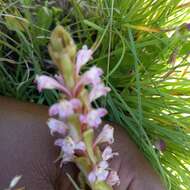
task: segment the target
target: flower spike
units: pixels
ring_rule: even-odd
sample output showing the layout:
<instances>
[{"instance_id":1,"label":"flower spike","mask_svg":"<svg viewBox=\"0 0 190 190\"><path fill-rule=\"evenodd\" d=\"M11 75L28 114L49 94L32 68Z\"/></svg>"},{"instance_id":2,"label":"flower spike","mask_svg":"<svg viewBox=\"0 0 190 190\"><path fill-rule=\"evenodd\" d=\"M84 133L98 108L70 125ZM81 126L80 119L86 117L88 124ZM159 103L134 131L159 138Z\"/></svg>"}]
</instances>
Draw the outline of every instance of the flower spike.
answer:
<instances>
[{"instance_id":1,"label":"flower spike","mask_svg":"<svg viewBox=\"0 0 190 190\"><path fill-rule=\"evenodd\" d=\"M119 185L120 181L116 171L112 170L109 165L109 160L118 155L118 152L112 152L112 148L110 146L114 141L113 135L114 131L113 127L107 124L103 128L99 134L95 139L95 130L101 125L103 117L107 114L107 110L104 108L94 108L92 102L96 100L102 96L106 96L110 89L109 87L106 87L102 81L101 77L103 73L102 69L95 66L92 67L83 74L81 74L81 69L92 57L93 51L85 46L76 53L76 45L68 32L59 25L52 33L49 46L49 53L59 70L60 74L56 75L52 78L44 75L36 76L37 87L40 93L44 89L54 89L59 90L61 99L49 108L49 114L50 118L47 123L51 135L58 133L60 137L53 143L60 148L60 155L57 160L61 160L60 165L65 164L68 162L72 162L76 164L85 178L85 183L90 186L92 190L112 190L114 185ZM101 152L100 145L101 143L106 143L109 145Z\"/></svg>"}]
</instances>

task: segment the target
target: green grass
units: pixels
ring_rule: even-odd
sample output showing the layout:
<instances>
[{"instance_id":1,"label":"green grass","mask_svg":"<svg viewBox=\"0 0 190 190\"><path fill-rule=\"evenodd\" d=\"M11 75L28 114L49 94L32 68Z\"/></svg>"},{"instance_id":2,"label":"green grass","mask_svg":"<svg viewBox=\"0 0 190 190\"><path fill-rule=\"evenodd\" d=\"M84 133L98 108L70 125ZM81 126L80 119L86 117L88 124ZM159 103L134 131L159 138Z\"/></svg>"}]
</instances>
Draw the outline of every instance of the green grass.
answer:
<instances>
[{"instance_id":1,"label":"green grass","mask_svg":"<svg viewBox=\"0 0 190 190\"><path fill-rule=\"evenodd\" d=\"M148 0L89 0L85 2L78 3L74 0L70 0L70 9L61 9L52 1L47 1L41 5L29 0L0 1L0 94L15 97L22 100L51 105L58 96L56 92L45 91L42 95L38 93L33 82L35 75L39 73L48 73L53 74L57 71L52 64L47 51L48 40L51 30L58 24L65 26L72 35L79 48L84 44L97 48L93 59L88 65L96 64L105 70L105 81L112 89L112 93L106 98L97 103L107 106L110 113L108 119L118 123L127 130L157 171L161 174L168 185L168 189L176 190L183 189L189 189L190 169L190 137L189 133L190 113L190 84L189 65L190 33L184 24L190 19L190 9L186 6L178 6L184 2L180 0L160 0L156 1ZM162 153L155 151L153 145L157 139L163 139L166 143L166 150Z\"/></svg>"}]
</instances>

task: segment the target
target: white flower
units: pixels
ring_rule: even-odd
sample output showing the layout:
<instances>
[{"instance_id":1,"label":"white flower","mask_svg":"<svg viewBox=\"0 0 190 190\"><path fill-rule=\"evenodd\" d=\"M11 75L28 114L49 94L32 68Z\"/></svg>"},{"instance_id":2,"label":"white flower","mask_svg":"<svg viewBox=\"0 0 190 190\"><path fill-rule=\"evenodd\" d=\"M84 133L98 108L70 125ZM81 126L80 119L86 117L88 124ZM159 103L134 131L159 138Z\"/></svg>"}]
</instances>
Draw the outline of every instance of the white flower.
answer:
<instances>
[{"instance_id":1,"label":"white flower","mask_svg":"<svg viewBox=\"0 0 190 190\"><path fill-rule=\"evenodd\" d=\"M101 132L96 139L95 144L96 146L96 144L105 143L103 142L111 144L114 142L113 134L114 132L114 128L111 126L107 124L103 127L103 128Z\"/></svg>"},{"instance_id":2,"label":"white flower","mask_svg":"<svg viewBox=\"0 0 190 190\"><path fill-rule=\"evenodd\" d=\"M99 109L94 109L90 111L87 115L81 115L80 118L81 123L85 123L89 125L90 127L94 127L97 128L101 123L102 122L101 118L105 116L107 114L107 110L103 108L97 108Z\"/></svg>"},{"instance_id":3,"label":"white flower","mask_svg":"<svg viewBox=\"0 0 190 190\"><path fill-rule=\"evenodd\" d=\"M112 156L116 156L120 155L116 152L112 152L112 148L109 146L107 146L104 150L102 154L102 159L106 161L112 158L114 157Z\"/></svg>"},{"instance_id":4,"label":"white flower","mask_svg":"<svg viewBox=\"0 0 190 190\"><path fill-rule=\"evenodd\" d=\"M47 123L48 126L50 130L50 134L52 135L56 132L60 134L65 135L68 128L65 123L56 119L52 118L50 118Z\"/></svg>"},{"instance_id":5,"label":"white flower","mask_svg":"<svg viewBox=\"0 0 190 190\"><path fill-rule=\"evenodd\" d=\"M64 139L58 139L55 141L55 145L59 146L59 148L60 146L63 153L62 160L63 164L64 162L73 161L75 150L79 150L84 152L86 149L85 143L81 141L79 142L74 142L72 138L68 136Z\"/></svg>"},{"instance_id":6,"label":"white flower","mask_svg":"<svg viewBox=\"0 0 190 190\"><path fill-rule=\"evenodd\" d=\"M102 181L106 180L109 174L108 167L109 166L107 161L103 161L99 162L89 174L88 177L89 182L92 183L96 182L97 181Z\"/></svg>"},{"instance_id":7,"label":"white flower","mask_svg":"<svg viewBox=\"0 0 190 190\"><path fill-rule=\"evenodd\" d=\"M106 181L107 181L107 182L110 186L119 185L120 184L120 180L118 175L116 171L110 171L110 172Z\"/></svg>"},{"instance_id":8,"label":"white flower","mask_svg":"<svg viewBox=\"0 0 190 190\"><path fill-rule=\"evenodd\" d=\"M79 74L81 67L87 63L91 58L92 60L92 56L93 52L91 49L87 49L89 48L85 45L84 45L81 50L79 50L77 54L76 65L76 73Z\"/></svg>"},{"instance_id":9,"label":"white flower","mask_svg":"<svg viewBox=\"0 0 190 190\"><path fill-rule=\"evenodd\" d=\"M64 100L51 106L49 110L49 114L50 116L59 115L60 118L64 118L63 119L68 117L74 114L74 110L78 108L80 108L81 104L80 100L78 99L72 99L68 101L66 100Z\"/></svg>"},{"instance_id":10,"label":"white flower","mask_svg":"<svg viewBox=\"0 0 190 190\"><path fill-rule=\"evenodd\" d=\"M91 102L102 96L106 96L107 94L110 90L110 88L109 87L105 87L103 83L100 83L94 86L93 87L89 95L90 102Z\"/></svg>"}]
</instances>

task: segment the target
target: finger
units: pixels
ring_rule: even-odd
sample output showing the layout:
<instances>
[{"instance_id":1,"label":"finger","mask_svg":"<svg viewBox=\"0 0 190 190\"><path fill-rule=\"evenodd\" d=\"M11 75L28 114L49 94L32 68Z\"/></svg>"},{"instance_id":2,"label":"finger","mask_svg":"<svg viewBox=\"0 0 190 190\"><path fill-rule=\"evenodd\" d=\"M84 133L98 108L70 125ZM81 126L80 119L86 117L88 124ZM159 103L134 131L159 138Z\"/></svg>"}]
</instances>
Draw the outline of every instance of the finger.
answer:
<instances>
[{"instance_id":1,"label":"finger","mask_svg":"<svg viewBox=\"0 0 190 190\"><path fill-rule=\"evenodd\" d=\"M19 183L18 182L18 187L24 187L28 190L41 190L43 189L50 190L54 189L55 184L54 183L57 176L57 171L56 167L53 162L57 157L58 151L53 145L53 140L49 133L46 125L47 115L47 108L42 106L37 106L33 104L23 103L17 102L11 99L0 97L0 130L1 128L0 137L0 189L5 189L8 185L13 177L17 175L23 175Z\"/></svg>"}]
</instances>

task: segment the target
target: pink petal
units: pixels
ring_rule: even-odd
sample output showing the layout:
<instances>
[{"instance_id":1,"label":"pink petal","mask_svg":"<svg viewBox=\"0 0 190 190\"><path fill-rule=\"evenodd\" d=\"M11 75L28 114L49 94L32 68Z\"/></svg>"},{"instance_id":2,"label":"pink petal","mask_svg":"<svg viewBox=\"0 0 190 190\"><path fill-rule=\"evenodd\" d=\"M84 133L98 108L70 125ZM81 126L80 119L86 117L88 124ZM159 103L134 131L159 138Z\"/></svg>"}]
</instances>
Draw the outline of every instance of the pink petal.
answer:
<instances>
[{"instance_id":1,"label":"pink petal","mask_svg":"<svg viewBox=\"0 0 190 190\"><path fill-rule=\"evenodd\" d=\"M43 89L56 89L61 91L65 93L66 95L71 96L71 94L65 86L61 84L56 80L55 79L45 75L40 75L42 76L37 75L35 79L35 82L37 82L37 88L40 93Z\"/></svg>"},{"instance_id":2,"label":"pink petal","mask_svg":"<svg viewBox=\"0 0 190 190\"><path fill-rule=\"evenodd\" d=\"M85 45L84 45L81 50L79 50L77 54L76 67L76 73L79 74L81 67L87 63L91 58L92 60L92 56L93 52L91 49L87 49L89 48Z\"/></svg>"},{"instance_id":3,"label":"pink petal","mask_svg":"<svg viewBox=\"0 0 190 190\"><path fill-rule=\"evenodd\" d=\"M166 144L164 140L160 139L156 141L155 144L154 144L156 149L163 152L166 148Z\"/></svg>"},{"instance_id":4,"label":"pink petal","mask_svg":"<svg viewBox=\"0 0 190 190\"><path fill-rule=\"evenodd\" d=\"M65 163L73 161L74 155L72 154L63 153L65 154L62 156L62 164Z\"/></svg>"},{"instance_id":5,"label":"pink petal","mask_svg":"<svg viewBox=\"0 0 190 190\"><path fill-rule=\"evenodd\" d=\"M79 99L75 98L74 98L70 100L71 105L72 103L73 109L75 109L82 107L81 106L81 101Z\"/></svg>"},{"instance_id":6,"label":"pink petal","mask_svg":"<svg viewBox=\"0 0 190 190\"><path fill-rule=\"evenodd\" d=\"M99 162L95 169L96 174L98 182L99 181L103 181L107 179L105 178L107 178L109 173L108 170L109 165L108 162L103 160L104 161Z\"/></svg>"},{"instance_id":7,"label":"pink petal","mask_svg":"<svg viewBox=\"0 0 190 190\"><path fill-rule=\"evenodd\" d=\"M65 139L57 139L56 141L55 139L54 145L61 147L63 146L64 140Z\"/></svg>"},{"instance_id":8,"label":"pink petal","mask_svg":"<svg viewBox=\"0 0 190 190\"><path fill-rule=\"evenodd\" d=\"M96 85L101 82L101 78L100 78L103 73L102 69L99 68L95 66L91 67L89 71L87 71L83 74L81 79L83 84L86 85L90 84L95 85Z\"/></svg>"},{"instance_id":9,"label":"pink petal","mask_svg":"<svg viewBox=\"0 0 190 190\"><path fill-rule=\"evenodd\" d=\"M109 171L107 170L102 170L97 176L97 181L105 181L107 178L109 174Z\"/></svg>"},{"instance_id":10,"label":"pink petal","mask_svg":"<svg viewBox=\"0 0 190 190\"><path fill-rule=\"evenodd\" d=\"M99 108L95 111L97 111L99 116L102 117L103 117L107 114L107 110L104 108Z\"/></svg>"},{"instance_id":11,"label":"pink petal","mask_svg":"<svg viewBox=\"0 0 190 190\"><path fill-rule=\"evenodd\" d=\"M79 99L71 99L70 101L66 100L63 100L58 103L55 104L50 107L49 111L49 115L52 116L59 115L60 118L64 119L74 114L74 109L80 108L81 107L81 103Z\"/></svg>"},{"instance_id":12,"label":"pink petal","mask_svg":"<svg viewBox=\"0 0 190 190\"><path fill-rule=\"evenodd\" d=\"M81 141L75 145L75 149L78 150L85 151L86 149L85 143Z\"/></svg>"},{"instance_id":13,"label":"pink petal","mask_svg":"<svg viewBox=\"0 0 190 190\"><path fill-rule=\"evenodd\" d=\"M118 175L116 171L111 171L109 174L108 179L107 177L107 182L110 186L119 185L120 184L120 180Z\"/></svg>"},{"instance_id":14,"label":"pink petal","mask_svg":"<svg viewBox=\"0 0 190 190\"><path fill-rule=\"evenodd\" d=\"M95 85L92 89L89 95L90 102L91 102L102 96L106 96L107 94L110 90L110 88L109 87L105 87L103 83L102 83Z\"/></svg>"},{"instance_id":15,"label":"pink petal","mask_svg":"<svg viewBox=\"0 0 190 190\"><path fill-rule=\"evenodd\" d=\"M58 114L59 112L59 103L55 103L57 104L53 104L49 109L49 116L54 116Z\"/></svg>"},{"instance_id":16,"label":"pink petal","mask_svg":"<svg viewBox=\"0 0 190 190\"><path fill-rule=\"evenodd\" d=\"M110 146L107 146L104 150L102 154L102 159L105 160L105 161L110 159L114 157L112 156L115 156L120 155L118 153L114 152L113 154L112 149Z\"/></svg>"},{"instance_id":17,"label":"pink petal","mask_svg":"<svg viewBox=\"0 0 190 190\"><path fill-rule=\"evenodd\" d=\"M62 150L64 154L72 155L74 154L75 144L71 137L68 136L64 139L57 139L54 144L61 147Z\"/></svg>"},{"instance_id":18,"label":"pink petal","mask_svg":"<svg viewBox=\"0 0 190 190\"><path fill-rule=\"evenodd\" d=\"M114 141L113 135L114 131L114 128L111 126L107 124L103 127L103 128L101 132L96 139L95 144L95 145L101 143L107 143L112 144Z\"/></svg>"},{"instance_id":19,"label":"pink petal","mask_svg":"<svg viewBox=\"0 0 190 190\"><path fill-rule=\"evenodd\" d=\"M77 83L73 91L73 94L76 95L80 92L82 86L87 85L92 85L94 86L100 83L101 83L101 78L100 78L103 73L102 69L99 68L95 66L92 66L90 70L85 72L81 77L81 78Z\"/></svg>"},{"instance_id":20,"label":"pink petal","mask_svg":"<svg viewBox=\"0 0 190 190\"><path fill-rule=\"evenodd\" d=\"M48 76L42 75L41 76L37 75L35 80L37 83L37 87L39 92L40 92L44 89L62 89L62 88L61 84L54 79Z\"/></svg>"},{"instance_id":21,"label":"pink petal","mask_svg":"<svg viewBox=\"0 0 190 190\"><path fill-rule=\"evenodd\" d=\"M83 123L87 123L87 116L83 115L80 115L80 122Z\"/></svg>"},{"instance_id":22,"label":"pink petal","mask_svg":"<svg viewBox=\"0 0 190 190\"><path fill-rule=\"evenodd\" d=\"M100 162L99 161L98 167L102 169L107 169L109 166L108 162L104 160Z\"/></svg>"},{"instance_id":23,"label":"pink petal","mask_svg":"<svg viewBox=\"0 0 190 190\"><path fill-rule=\"evenodd\" d=\"M91 110L87 115L81 115L80 118L81 123L85 123L89 125L89 127L93 127L97 128L101 123L102 122L101 117L103 117L107 114L107 110L103 108L99 108L95 110Z\"/></svg>"},{"instance_id":24,"label":"pink petal","mask_svg":"<svg viewBox=\"0 0 190 190\"><path fill-rule=\"evenodd\" d=\"M66 118L74 114L74 110L72 105L69 101L65 100L63 101L61 101L59 105L59 117L64 119L65 118Z\"/></svg>"},{"instance_id":25,"label":"pink petal","mask_svg":"<svg viewBox=\"0 0 190 190\"><path fill-rule=\"evenodd\" d=\"M88 178L88 179L91 184L95 182L96 180L96 175L94 171L93 171L89 173Z\"/></svg>"},{"instance_id":26,"label":"pink petal","mask_svg":"<svg viewBox=\"0 0 190 190\"><path fill-rule=\"evenodd\" d=\"M93 183L97 181L105 181L107 178L109 174L109 173L108 169L109 165L107 161L103 161L99 162L89 174L88 176L88 180L91 182L89 183Z\"/></svg>"},{"instance_id":27,"label":"pink petal","mask_svg":"<svg viewBox=\"0 0 190 190\"><path fill-rule=\"evenodd\" d=\"M47 123L50 130L51 135L52 135L56 132L60 134L65 135L67 130L67 127L64 122L58 120L53 118L49 119Z\"/></svg>"}]
</instances>

